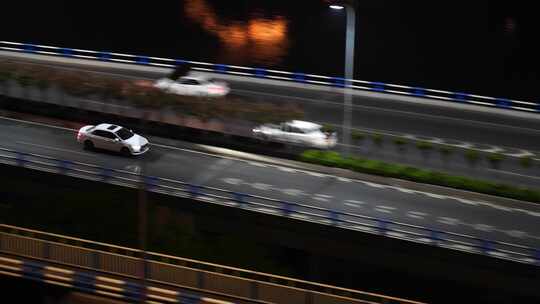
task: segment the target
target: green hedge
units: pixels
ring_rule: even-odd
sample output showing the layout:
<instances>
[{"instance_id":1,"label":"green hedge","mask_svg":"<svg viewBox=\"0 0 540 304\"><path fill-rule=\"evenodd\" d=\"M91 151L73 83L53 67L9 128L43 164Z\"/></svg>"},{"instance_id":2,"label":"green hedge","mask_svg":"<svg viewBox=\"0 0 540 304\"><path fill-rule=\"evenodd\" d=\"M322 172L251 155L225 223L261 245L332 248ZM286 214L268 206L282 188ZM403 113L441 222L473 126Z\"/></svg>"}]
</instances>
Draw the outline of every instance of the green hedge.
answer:
<instances>
[{"instance_id":1,"label":"green hedge","mask_svg":"<svg viewBox=\"0 0 540 304\"><path fill-rule=\"evenodd\" d=\"M417 168L398 164L393 164L380 161L353 157L342 157L339 153L326 151L312 150L308 150L301 154L300 159L306 162L328 166L350 169L358 172L402 179L418 182L431 184L466 190L520 200L540 203L540 191L531 189L481 180L460 176L450 175L445 173Z\"/></svg>"}]
</instances>

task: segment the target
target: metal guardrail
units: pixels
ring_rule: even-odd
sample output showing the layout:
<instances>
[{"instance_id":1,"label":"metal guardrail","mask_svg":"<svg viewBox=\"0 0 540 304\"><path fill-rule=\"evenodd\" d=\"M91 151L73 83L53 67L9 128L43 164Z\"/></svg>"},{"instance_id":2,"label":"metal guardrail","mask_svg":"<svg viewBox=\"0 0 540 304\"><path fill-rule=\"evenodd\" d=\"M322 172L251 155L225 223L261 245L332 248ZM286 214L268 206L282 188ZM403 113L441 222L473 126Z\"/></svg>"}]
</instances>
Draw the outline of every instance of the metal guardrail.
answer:
<instances>
[{"instance_id":1,"label":"metal guardrail","mask_svg":"<svg viewBox=\"0 0 540 304\"><path fill-rule=\"evenodd\" d=\"M354 89L434 99L506 109L533 112L540 112L540 103L504 98L500 98L457 92L385 83L326 76L269 69L203 62L120 53L70 48L5 41L0 41L0 49L3 50L48 55L96 60L110 62L126 63L169 68L184 64L190 64L194 70L224 74L258 78L279 80L292 82Z\"/></svg>"},{"instance_id":2,"label":"metal guardrail","mask_svg":"<svg viewBox=\"0 0 540 304\"><path fill-rule=\"evenodd\" d=\"M51 266L46 263L42 263L24 259L16 259L9 257L4 257L0 256L0 275L4 275L23 278L47 284L55 285L70 288L97 295L104 296L131 302L140 302L153 303L212 304L235 304L235 302L225 301L209 297L200 296L171 289L162 288L154 286L142 285L132 280L121 280L105 275L97 275L91 272L79 271L57 266Z\"/></svg>"},{"instance_id":3,"label":"metal guardrail","mask_svg":"<svg viewBox=\"0 0 540 304\"><path fill-rule=\"evenodd\" d=\"M203 297L175 290L170 288L185 288L196 291L210 292L217 295L226 295L258 303L299 303L341 304L382 303L421 304L420 302L321 284L209 263L151 252L146 252L146 259L142 260L140 250L86 240L7 225L0 225L0 252L35 261L23 263L18 260L0 257L0 273L5 273L7 269L17 273L26 271L25 278L55 279L69 287L84 287L108 292L114 292L129 296L131 300L145 296L150 299L163 302L184 303L215 303L226 304L231 302L210 302L211 298ZM145 263L146 281L151 285L145 289L135 281L141 277L141 263ZM43 262L54 263L54 266L47 266ZM119 276L126 280L120 280L110 275ZM76 269L59 268L59 265ZM187 298L193 301L182 302Z\"/></svg>"},{"instance_id":4,"label":"metal guardrail","mask_svg":"<svg viewBox=\"0 0 540 304\"><path fill-rule=\"evenodd\" d=\"M143 175L121 170L112 169L84 163L59 159L31 153L24 153L0 147L0 163L8 164L81 178L135 188L143 186L149 191L170 195L179 196L232 207L241 208L246 210L333 226L341 228L426 244L503 259L540 266L540 249L526 246L493 240L483 239L477 237L434 229L346 212L339 211L255 195L199 185L171 179Z\"/></svg>"}]
</instances>

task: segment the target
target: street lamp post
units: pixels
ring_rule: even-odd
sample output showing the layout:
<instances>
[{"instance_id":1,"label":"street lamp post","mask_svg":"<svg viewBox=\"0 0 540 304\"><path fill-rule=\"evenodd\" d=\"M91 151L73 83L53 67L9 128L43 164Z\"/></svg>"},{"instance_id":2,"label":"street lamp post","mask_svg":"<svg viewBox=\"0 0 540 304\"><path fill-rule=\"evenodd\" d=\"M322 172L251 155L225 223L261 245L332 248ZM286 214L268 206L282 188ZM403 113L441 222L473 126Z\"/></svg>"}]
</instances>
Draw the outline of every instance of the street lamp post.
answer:
<instances>
[{"instance_id":1,"label":"street lamp post","mask_svg":"<svg viewBox=\"0 0 540 304\"><path fill-rule=\"evenodd\" d=\"M329 7L336 10L346 10L346 37L345 60L345 74L344 105L343 122L342 126L344 150L345 154L349 153L351 123L352 117L352 88L350 87L353 83L351 81L354 77L354 58L355 36L355 29L356 17L355 4L353 0L343 1L334 3Z\"/></svg>"}]
</instances>

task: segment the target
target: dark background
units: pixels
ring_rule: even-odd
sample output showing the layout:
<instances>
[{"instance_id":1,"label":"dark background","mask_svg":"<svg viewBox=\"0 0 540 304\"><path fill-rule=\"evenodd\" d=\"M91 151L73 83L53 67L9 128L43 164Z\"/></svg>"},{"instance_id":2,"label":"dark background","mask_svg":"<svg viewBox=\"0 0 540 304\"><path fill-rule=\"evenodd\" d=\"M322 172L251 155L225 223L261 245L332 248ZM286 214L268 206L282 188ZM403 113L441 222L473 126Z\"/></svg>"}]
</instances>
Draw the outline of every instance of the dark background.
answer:
<instances>
[{"instance_id":1,"label":"dark background","mask_svg":"<svg viewBox=\"0 0 540 304\"><path fill-rule=\"evenodd\" d=\"M322 0L189 0L138 2L110 1L59 1L4 1L0 23L0 39L13 41L178 58L307 72L334 76L343 74L345 23L345 13L329 10ZM405 1L374 0L358 2L355 78L360 79L418 86L538 102L537 86L540 70L536 12L531 1ZM240 34L249 36L249 25L255 22L274 22L278 20L284 27L283 36L278 43L268 45L252 37L241 45L234 44L231 29L240 29ZM194 14L188 13L192 7L201 8ZM214 24L214 28L204 26L204 21ZM265 33L265 26L258 29Z\"/></svg>"}]
</instances>

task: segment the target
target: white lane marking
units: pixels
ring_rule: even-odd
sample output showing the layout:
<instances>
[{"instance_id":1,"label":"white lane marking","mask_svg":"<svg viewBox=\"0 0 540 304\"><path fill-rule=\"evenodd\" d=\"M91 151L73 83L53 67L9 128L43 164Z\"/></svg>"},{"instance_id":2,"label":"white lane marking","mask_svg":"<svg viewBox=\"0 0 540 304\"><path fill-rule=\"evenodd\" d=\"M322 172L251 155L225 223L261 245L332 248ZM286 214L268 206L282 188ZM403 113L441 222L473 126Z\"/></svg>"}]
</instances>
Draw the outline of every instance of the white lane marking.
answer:
<instances>
[{"instance_id":1,"label":"white lane marking","mask_svg":"<svg viewBox=\"0 0 540 304\"><path fill-rule=\"evenodd\" d=\"M284 172L289 172L289 173L298 171L295 169L289 168L287 167L277 166L277 169Z\"/></svg>"},{"instance_id":2,"label":"white lane marking","mask_svg":"<svg viewBox=\"0 0 540 304\"><path fill-rule=\"evenodd\" d=\"M488 171L501 173L510 175L517 176L534 179L540 180L540 176L534 176L521 174L509 171L493 169L488 169Z\"/></svg>"},{"instance_id":3,"label":"white lane marking","mask_svg":"<svg viewBox=\"0 0 540 304\"><path fill-rule=\"evenodd\" d=\"M496 146L492 146L491 148L487 149L479 149L479 150L490 153L497 153L503 151L504 151L504 149Z\"/></svg>"},{"instance_id":4,"label":"white lane marking","mask_svg":"<svg viewBox=\"0 0 540 304\"><path fill-rule=\"evenodd\" d=\"M438 199L446 199L449 197L445 195L440 195L432 193L426 192L422 192L418 191L417 193L425 195L429 197L435 198Z\"/></svg>"},{"instance_id":5,"label":"white lane marking","mask_svg":"<svg viewBox=\"0 0 540 304\"><path fill-rule=\"evenodd\" d=\"M517 153L513 153L505 154L512 157L527 157L534 156L534 154L529 151L525 150L521 150L521 152Z\"/></svg>"},{"instance_id":6,"label":"white lane marking","mask_svg":"<svg viewBox=\"0 0 540 304\"><path fill-rule=\"evenodd\" d=\"M377 230L375 228L366 226L353 226L354 229L366 232L377 232Z\"/></svg>"},{"instance_id":7,"label":"white lane marking","mask_svg":"<svg viewBox=\"0 0 540 304\"><path fill-rule=\"evenodd\" d=\"M427 216L427 213L415 211L410 211L405 214L409 217L417 219L424 219L425 216Z\"/></svg>"},{"instance_id":8,"label":"white lane marking","mask_svg":"<svg viewBox=\"0 0 540 304\"><path fill-rule=\"evenodd\" d=\"M253 166L262 167L267 167L267 165L266 164L250 161L247 162L247 163Z\"/></svg>"},{"instance_id":9,"label":"white lane marking","mask_svg":"<svg viewBox=\"0 0 540 304\"><path fill-rule=\"evenodd\" d=\"M346 200L343 204L350 207L359 208L366 203L365 202L354 200Z\"/></svg>"},{"instance_id":10,"label":"white lane marking","mask_svg":"<svg viewBox=\"0 0 540 304\"><path fill-rule=\"evenodd\" d=\"M234 178L222 178L222 181L228 184L237 185L239 185L243 183L243 181L242 179Z\"/></svg>"},{"instance_id":11,"label":"white lane marking","mask_svg":"<svg viewBox=\"0 0 540 304\"><path fill-rule=\"evenodd\" d=\"M269 184L261 183L252 183L251 186L252 187L256 189L263 190L265 191L272 190L273 186Z\"/></svg>"},{"instance_id":12,"label":"white lane marking","mask_svg":"<svg viewBox=\"0 0 540 304\"><path fill-rule=\"evenodd\" d=\"M383 213L393 213L391 212L397 208L394 207L386 206L382 205L379 205L375 207L374 210Z\"/></svg>"},{"instance_id":13,"label":"white lane marking","mask_svg":"<svg viewBox=\"0 0 540 304\"><path fill-rule=\"evenodd\" d=\"M515 230L511 230L507 231L503 231L503 232L512 237L519 238L525 238L527 235L527 233L523 231Z\"/></svg>"},{"instance_id":14,"label":"white lane marking","mask_svg":"<svg viewBox=\"0 0 540 304\"><path fill-rule=\"evenodd\" d=\"M473 227L474 229L485 232L492 232L495 228L495 227L490 225L484 224L474 224Z\"/></svg>"},{"instance_id":15,"label":"white lane marking","mask_svg":"<svg viewBox=\"0 0 540 304\"><path fill-rule=\"evenodd\" d=\"M445 217L439 217L437 220L437 222L444 224L450 225L454 226L460 223L460 220L455 218Z\"/></svg>"},{"instance_id":16,"label":"white lane marking","mask_svg":"<svg viewBox=\"0 0 540 304\"><path fill-rule=\"evenodd\" d=\"M314 194L314 196L312 198L315 200L324 202L328 202L329 199L334 197L330 195L320 194Z\"/></svg>"},{"instance_id":17,"label":"white lane marking","mask_svg":"<svg viewBox=\"0 0 540 304\"><path fill-rule=\"evenodd\" d=\"M76 132L79 130L58 126L45 124L45 123L34 122L32 121L28 121L12 118L7 117L3 116L0 116L0 119L13 121L21 123L31 124L45 127L52 128L61 129L67 131Z\"/></svg>"},{"instance_id":18,"label":"white lane marking","mask_svg":"<svg viewBox=\"0 0 540 304\"><path fill-rule=\"evenodd\" d=\"M140 174L142 170L140 166L136 165L129 165L124 168L124 169L128 171L132 172L136 174Z\"/></svg>"},{"instance_id":19,"label":"white lane marking","mask_svg":"<svg viewBox=\"0 0 540 304\"><path fill-rule=\"evenodd\" d=\"M344 182L352 182L352 180L347 178L341 177L337 177L338 180Z\"/></svg>"},{"instance_id":20,"label":"white lane marking","mask_svg":"<svg viewBox=\"0 0 540 304\"><path fill-rule=\"evenodd\" d=\"M431 243L433 240L429 238L423 237L419 238L418 238L415 240L425 243Z\"/></svg>"},{"instance_id":21,"label":"white lane marking","mask_svg":"<svg viewBox=\"0 0 540 304\"><path fill-rule=\"evenodd\" d=\"M387 187L387 186L375 183L364 181L359 181L361 182L368 186L378 188L383 188Z\"/></svg>"},{"instance_id":22,"label":"white lane marking","mask_svg":"<svg viewBox=\"0 0 540 304\"><path fill-rule=\"evenodd\" d=\"M292 217L299 219L303 219L304 220L309 219L309 217L305 215L301 214L294 213L289 216Z\"/></svg>"},{"instance_id":23,"label":"white lane marking","mask_svg":"<svg viewBox=\"0 0 540 304\"><path fill-rule=\"evenodd\" d=\"M496 209L508 212L511 212L512 210L512 208L507 207L485 202L477 202L481 205L490 207Z\"/></svg>"},{"instance_id":24,"label":"white lane marking","mask_svg":"<svg viewBox=\"0 0 540 304\"><path fill-rule=\"evenodd\" d=\"M478 202L465 199L461 198L457 198L456 197L452 198L462 203L470 205L477 206L478 204Z\"/></svg>"},{"instance_id":25,"label":"white lane marking","mask_svg":"<svg viewBox=\"0 0 540 304\"><path fill-rule=\"evenodd\" d=\"M16 143L25 145L38 147L46 149L54 150L64 152L73 153L81 155L96 157L96 155L88 153L80 152L72 150L67 149L57 148L45 145L37 144L21 141L17 141Z\"/></svg>"},{"instance_id":26,"label":"white lane marking","mask_svg":"<svg viewBox=\"0 0 540 304\"><path fill-rule=\"evenodd\" d=\"M303 190L295 189L283 189L281 190L284 194L292 196L297 196L304 195L304 191Z\"/></svg>"},{"instance_id":27,"label":"white lane marking","mask_svg":"<svg viewBox=\"0 0 540 304\"><path fill-rule=\"evenodd\" d=\"M309 171L305 171L303 172L311 176L320 177L326 177L326 174L324 174L316 172Z\"/></svg>"},{"instance_id":28,"label":"white lane marking","mask_svg":"<svg viewBox=\"0 0 540 304\"><path fill-rule=\"evenodd\" d=\"M416 191L414 190L409 189L397 186L389 186L388 188L394 189L398 191L410 194L416 193Z\"/></svg>"}]
</instances>

